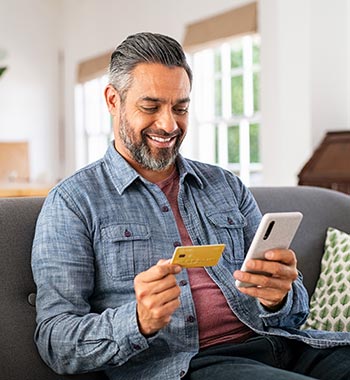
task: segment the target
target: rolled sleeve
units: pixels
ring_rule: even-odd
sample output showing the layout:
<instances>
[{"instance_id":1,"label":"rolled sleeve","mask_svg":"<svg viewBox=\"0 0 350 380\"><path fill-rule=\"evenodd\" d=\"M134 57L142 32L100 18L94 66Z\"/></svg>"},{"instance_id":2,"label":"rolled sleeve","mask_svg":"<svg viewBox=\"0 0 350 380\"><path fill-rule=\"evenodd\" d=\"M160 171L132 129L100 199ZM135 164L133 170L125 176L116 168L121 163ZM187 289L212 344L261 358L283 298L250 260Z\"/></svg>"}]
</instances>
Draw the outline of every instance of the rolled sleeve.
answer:
<instances>
[{"instance_id":1,"label":"rolled sleeve","mask_svg":"<svg viewBox=\"0 0 350 380\"><path fill-rule=\"evenodd\" d=\"M276 311L270 311L266 308L257 300L258 308L260 313L259 316L266 327L291 328L295 328L302 325L307 317L309 309L308 302L308 295L306 290L302 283L302 278L300 273L297 279L293 284L291 289L288 293L282 307Z\"/></svg>"}]
</instances>

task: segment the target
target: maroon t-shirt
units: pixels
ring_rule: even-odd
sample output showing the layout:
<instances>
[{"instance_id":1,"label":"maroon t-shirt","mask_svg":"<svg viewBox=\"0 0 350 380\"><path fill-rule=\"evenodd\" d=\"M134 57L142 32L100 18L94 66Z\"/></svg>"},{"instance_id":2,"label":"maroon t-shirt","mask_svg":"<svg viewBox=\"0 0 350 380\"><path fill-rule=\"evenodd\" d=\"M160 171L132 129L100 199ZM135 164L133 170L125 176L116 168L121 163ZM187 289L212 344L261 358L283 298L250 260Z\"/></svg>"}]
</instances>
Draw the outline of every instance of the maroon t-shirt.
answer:
<instances>
[{"instance_id":1,"label":"maroon t-shirt","mask_svg":"<svg viewBox=\"0 0 350 380\"><path fill-rule=\"evenodd\" d=\"M240 321L232 311L228 305L224 296L220 289L207 273L204 268L187 268L193 299L195 306L199 332L199 338L200 348L203 348L222 343L239 343L256 334ZM166 179L157 184L165 194L171 206L179 231L181 237L182 245L192 245L192 242L186 229L179 211L177 199L179 188L179 178L177 170L173 170L175 171Z\"/></svg>"}]
</instances>

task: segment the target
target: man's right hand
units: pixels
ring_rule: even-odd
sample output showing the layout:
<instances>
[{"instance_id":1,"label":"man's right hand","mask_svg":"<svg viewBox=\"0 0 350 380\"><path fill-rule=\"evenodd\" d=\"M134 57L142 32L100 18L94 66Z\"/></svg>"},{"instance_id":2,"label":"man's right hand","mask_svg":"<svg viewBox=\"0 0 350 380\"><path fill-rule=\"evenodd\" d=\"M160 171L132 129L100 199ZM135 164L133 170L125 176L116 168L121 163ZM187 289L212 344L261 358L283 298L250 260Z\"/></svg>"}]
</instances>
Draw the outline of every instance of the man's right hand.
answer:
<instances>
[{"instance_id":1,"label":"man's right hand","mask_svg":"<svg viewBox=\"0 0 350 380\"><path fill-rule=\"evenodd\" d=\"M146 337L154 334L169 323L172 315L180 305L180 289L176 281L175 275L181 272L182 268L177 265L173 265L169 264L169 260L160 260L157 264L146 271L137 275L134 280L134 285L137 303L137 314L140 332Z\"/></svg>"}]
</instances>

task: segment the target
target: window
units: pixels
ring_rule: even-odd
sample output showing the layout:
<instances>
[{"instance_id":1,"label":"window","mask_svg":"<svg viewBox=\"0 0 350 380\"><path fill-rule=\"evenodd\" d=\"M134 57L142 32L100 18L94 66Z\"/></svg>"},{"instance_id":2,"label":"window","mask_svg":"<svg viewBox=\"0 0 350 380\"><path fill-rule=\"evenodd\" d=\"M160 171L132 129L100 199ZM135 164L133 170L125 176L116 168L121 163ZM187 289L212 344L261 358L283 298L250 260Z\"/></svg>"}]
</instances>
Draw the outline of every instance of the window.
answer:
<instances>
[{"instance_id":1,"label":"window","mask_svg":"<svg viewBox=\"0 0 350 380\"><path fill-rule=\"evenodd\" d=\"M197 129L198 140L198 159L225 167L238 175L247 186L260 184L262 168L260 158L260 123L261 122L259 96L260 52L260 45L259 36L255 34L237 38L214 47L195 52L191 55L192 66L194 74L193 101L194 122Z\"/></svg>"},{"instance_id":2,"label":"window","mask_svg":"<svg viewBox=\"0 0 350 380\"><path fill-rule=\"evenodd\" d=\"M103 94L107 83L107 76L106 75L87 81L76 86L76 97L75 101L76 107L77 145L77 155L78 167L81 167L102 157L105 153L109 144L112 139L112 132L111 119L105 101Z\"/></svg>"}]
</instances>

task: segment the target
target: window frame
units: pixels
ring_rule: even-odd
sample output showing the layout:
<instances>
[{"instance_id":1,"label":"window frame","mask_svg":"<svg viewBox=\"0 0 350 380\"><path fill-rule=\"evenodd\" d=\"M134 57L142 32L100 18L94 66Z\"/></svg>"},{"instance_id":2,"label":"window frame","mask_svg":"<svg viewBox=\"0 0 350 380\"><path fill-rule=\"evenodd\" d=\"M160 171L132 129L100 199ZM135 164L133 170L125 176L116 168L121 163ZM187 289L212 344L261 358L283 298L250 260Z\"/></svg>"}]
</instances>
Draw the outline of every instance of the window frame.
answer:
<instances>
[{"instance_id":1,"label":"window frame","mask_svg":"<svg viewBox=\"0 0 350 380\"><path fill-rule=\"evenodd\" d=\"M258 185L262 182L262 171L261 156L259 162L251 162L250 147L250 126L259 125L258 142L258 155L260 155L261 111L254 109L254 102L260 108L260 96L254 100L254 76L261 71L260 63L254 62L254 46L260 46L260 38L258 34L254 33L231 39L188 54L194 71L193 100L193 107L194 116L192 120L197 131L198 155L197 159L210 163L216 164L237 174L247 186ZM239 115L234 115L231 94L232 79L242 76L243 88L243 113ZM232 163L229 159L228 132L232 126L239 126L239 152L240 162ZM231 53L240 43L242 47L242 67L236 68L231 68ZM215 69L215 53L220 50L221 62L221 69L218 73ZM221 79L221 92L215 94L215 82ZM221 100L220 115L217 115L218 94Z\"/></svg>"}]
</instances>

